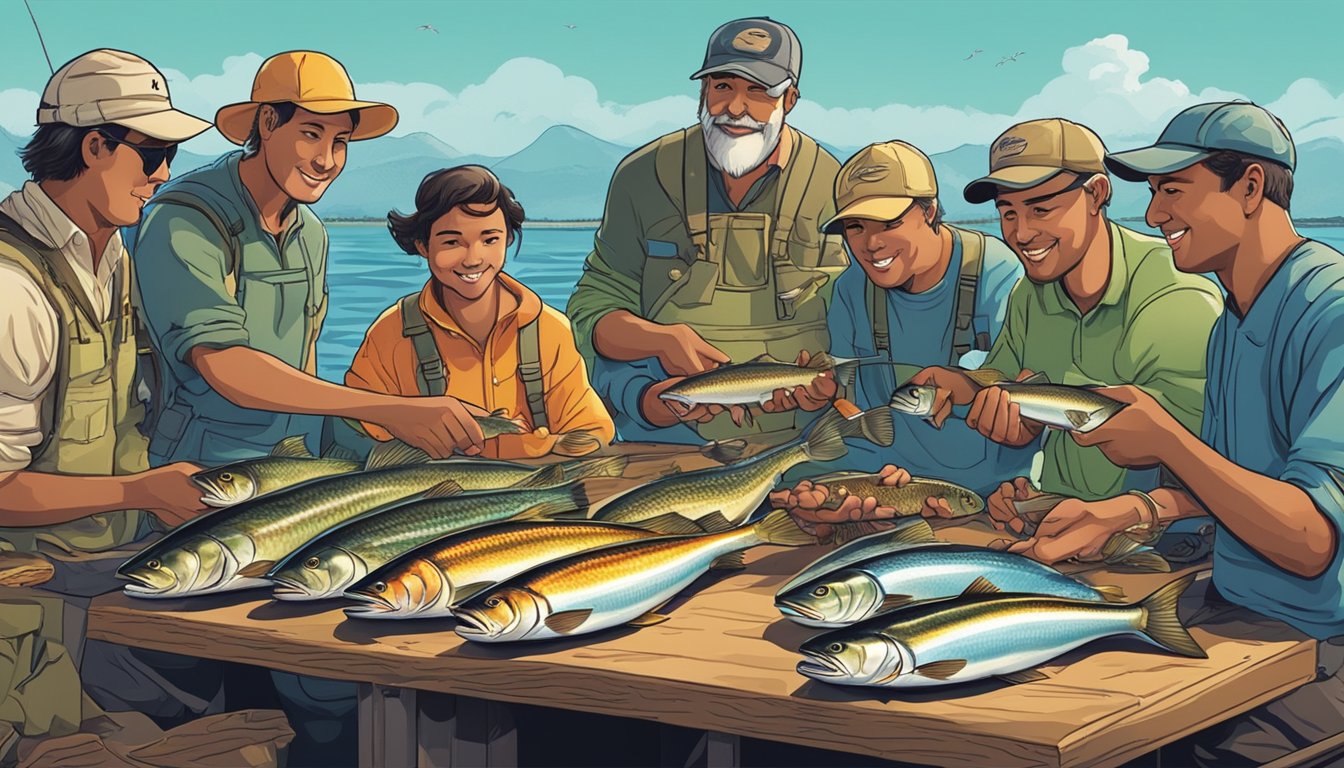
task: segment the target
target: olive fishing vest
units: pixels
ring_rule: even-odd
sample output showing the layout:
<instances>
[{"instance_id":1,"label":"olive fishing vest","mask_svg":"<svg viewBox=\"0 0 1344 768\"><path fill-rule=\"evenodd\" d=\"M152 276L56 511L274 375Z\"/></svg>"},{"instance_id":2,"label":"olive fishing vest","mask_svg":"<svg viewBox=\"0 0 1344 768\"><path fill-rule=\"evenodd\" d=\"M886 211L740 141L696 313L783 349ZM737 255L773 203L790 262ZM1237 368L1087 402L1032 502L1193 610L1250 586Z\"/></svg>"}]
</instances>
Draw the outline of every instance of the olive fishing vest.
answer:
<instances>
[{"instance_id":1,"label":"olive fishing vest","mask_svg":"<svg viewBox=\"0 0 1344 768\"><path fill-rule=\"evenodd\" d=\"M94 308L64 256L37 241L9 217L0 215L0 259L21 268L31 277L56 314L60 328L55 373L43 401L41 418L42 442L33 449L29 470L46 473L103 476L132 474L147 469L146 441L138 429L144 411L134 392L136 350L130 301L130 261L125 259L114 277L114 305L106 322L97 322ZM97 514L55 526L0 529L0 547L32 552L41 541L68 550L97 551L128 543L137 537L145 513L138 511L116 511Z\"/></svg>"},{"instance_id":2,"label":"olive fishing vest","mask_svg":"<svg viewBox=\"0 0 1344 768\"><path fill-rule=\"evenodd\" d=\"M795 131L793 152L777 184L773 213L707 213L707 173L714 172L707 162L702 128L697 125L662 137L655 148L655 168L659 184L682 216L680 221L665 223L668 233L653 234L674 242L690 241L680 260L647 259L641 279L642 316L660 324L685 323L737 363L765 354L792 362L803 349L813 354L830 349L823 291L829 277L822 269L824 257L824 240L816 220L799 215L809 195L830 195L833 179L817 172L821 150L813 140ZM707 440L763 434L773 443L789 438L813 415L793 411L756 416L754 424L736 427L726 413L705 424L691 425Z\"/></svg>"}]
</instances>

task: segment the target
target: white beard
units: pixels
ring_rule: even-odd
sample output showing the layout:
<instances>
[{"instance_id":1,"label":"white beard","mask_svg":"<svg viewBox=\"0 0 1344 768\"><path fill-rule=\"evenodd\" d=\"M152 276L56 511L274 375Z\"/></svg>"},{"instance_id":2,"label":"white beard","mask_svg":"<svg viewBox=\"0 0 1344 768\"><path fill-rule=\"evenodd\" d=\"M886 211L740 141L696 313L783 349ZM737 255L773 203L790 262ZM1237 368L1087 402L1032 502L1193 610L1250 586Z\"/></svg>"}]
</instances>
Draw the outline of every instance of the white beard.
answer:
<instances>
[{"instance_id":1,"label":"white beard","mask_svg":"<svg viewBox=\"0 0 1344 768\"><path fill-rule=\"evenodd\" d=\"M735 178L739 178L761 165L776 150L784 122L784 110L782 104L771 114L768 122L761 123L745 115L735 120L725 114L717 117L711 116L702 101L699 112L699 116L709 160L714 167ZM730 125L756 129L755 133L735 137L719 129L717 125Z\"/></svg>"}]
</instances>

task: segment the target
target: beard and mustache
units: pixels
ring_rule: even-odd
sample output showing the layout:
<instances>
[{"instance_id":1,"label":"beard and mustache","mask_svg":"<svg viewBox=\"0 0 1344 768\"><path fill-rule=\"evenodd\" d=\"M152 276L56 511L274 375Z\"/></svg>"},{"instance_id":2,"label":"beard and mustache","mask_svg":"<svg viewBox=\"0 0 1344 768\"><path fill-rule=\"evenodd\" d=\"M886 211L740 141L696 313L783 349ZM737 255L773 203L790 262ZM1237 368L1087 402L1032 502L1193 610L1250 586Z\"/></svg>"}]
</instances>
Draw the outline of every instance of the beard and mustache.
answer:
<instances>
[{"instance_id":1,"label":"beard and mustache","mask_svg":"<svg viewBox=\"0 0 1344 768\"><path fill-rule=\"evenodd\" d=\"M785 111L781 103L766 122L759 122L746 115L735 119L726 114L715 116L710 115L702 99L699 110L699 118L703 132L708 159L715 168L735 178L739 178L761 165L776 150L783 127ZM722 130L718 126L731 126L753 129L753 133L735 137Z\"/></svg>"}]
</instances>

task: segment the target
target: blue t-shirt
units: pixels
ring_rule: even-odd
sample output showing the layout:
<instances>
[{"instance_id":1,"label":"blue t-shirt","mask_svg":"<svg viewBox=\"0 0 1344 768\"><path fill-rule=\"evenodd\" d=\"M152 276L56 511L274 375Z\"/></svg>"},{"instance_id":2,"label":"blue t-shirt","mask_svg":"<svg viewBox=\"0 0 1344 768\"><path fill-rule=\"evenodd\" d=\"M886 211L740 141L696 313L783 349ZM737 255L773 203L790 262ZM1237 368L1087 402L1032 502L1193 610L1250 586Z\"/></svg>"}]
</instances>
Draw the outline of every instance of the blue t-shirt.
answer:
<instances>
[{"instance_id":1,"label":"blue t-shirt","mask_svg":"<svg viewBox=\"0 0 1344 768\"><path fill-rule=\"evenodd\" d=\"M1242 319L1229 307L1216 322L1210 339L1202 440L1219 453L1244 468L1300 487L1336 528L1336 540L1344 543L1344 491L1339 473L1344 472L1344 296L1344 255L1320 242L1308 241L1289 255ZM1228 600L1287 623L1319 639L1344 635L1344 545L1340 546L1326 572L1314 578L1302 578L1275 567L1219 525L1215 540L1212 577L1216 587Z\"/></svg>"},{"instance_id":2,"label":"blue t-shirt","mask_svg":"<svg viewBox=\"0 0 1344 768\"><path fill-rule=\"evenodd\" d=\"M849 454L834 466L861 471L874 471L885 464L898 465L914 475L951 480L984 494L993 490L1003 481L1028 473L1036 443L1016 449L992 443L958 419L949 419L940 431L919 418L894 413L895 440L891 447L879 447L862 440L848 440ZM963 233L952 227L954 249L944 278L932 289L916 294L893 288L885 291L891 357L909 373L932 365L950 365ZM828 317L832 356L863 359L877 354L867 302L869 280L859 264L853 263L837 280ZM1002 327L1009 295L1023 272L1019 260L1001 240L987 235L973 314L974 332L988 334L991 344ZM864 409L887 405L894 389L905 381L891 365L861 365L850 393L853 403ZM987 353L971 350L956 363L967 368L978 368Z\"/></svg>"}]
</instances>

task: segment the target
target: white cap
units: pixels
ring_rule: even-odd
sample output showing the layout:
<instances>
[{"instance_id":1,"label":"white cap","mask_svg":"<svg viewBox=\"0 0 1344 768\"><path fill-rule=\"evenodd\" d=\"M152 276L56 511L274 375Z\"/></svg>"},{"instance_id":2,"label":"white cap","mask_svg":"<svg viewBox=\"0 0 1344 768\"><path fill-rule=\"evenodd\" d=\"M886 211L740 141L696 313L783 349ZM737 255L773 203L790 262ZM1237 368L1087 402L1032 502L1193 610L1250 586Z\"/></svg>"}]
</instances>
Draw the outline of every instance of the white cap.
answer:
<instances>
[{"instance_id":1,"label":"white cap","mask_svg":"<svg viewBox=\"0 0 1344 768\"><path fill-rule=\"evenodd\" d=\"M211 123L174 109L170 102L166 77L144 58L123 51L100 49L85 53L62 66L49 80L37 112L37 125L61 123L77 127L91 127L104 124L120 125L161 141L182 142L210 129Z\"/></svg>"}]
</instances>

